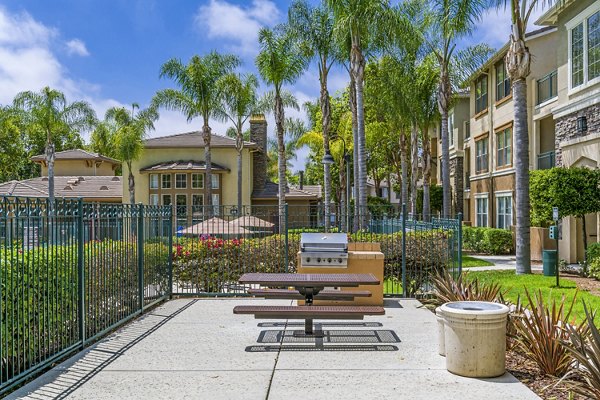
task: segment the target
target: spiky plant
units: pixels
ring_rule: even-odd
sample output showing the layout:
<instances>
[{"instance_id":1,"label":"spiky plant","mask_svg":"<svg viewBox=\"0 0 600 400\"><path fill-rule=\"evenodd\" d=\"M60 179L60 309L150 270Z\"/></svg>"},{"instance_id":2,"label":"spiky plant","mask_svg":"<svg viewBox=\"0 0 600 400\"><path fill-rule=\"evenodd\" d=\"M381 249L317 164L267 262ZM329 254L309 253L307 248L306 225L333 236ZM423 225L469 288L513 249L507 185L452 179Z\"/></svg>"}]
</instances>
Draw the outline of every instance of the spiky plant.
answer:
<instances>
[{"instance_id":1,"label":"spiky plant","mask_svg":"<svg viewBox=\"0 0 600 400\"><path fill-rule=\"evenodd\" d=\"M497 283L484 284L479 282L477 278L471 279L465 279L467 274L461 274L456 279L447 271L444 270L435 275L432 280L435 288L434 294L439 303L459 301L497 301L506 292L503 292L501 286Z\"/></svg>"}]
</instances>

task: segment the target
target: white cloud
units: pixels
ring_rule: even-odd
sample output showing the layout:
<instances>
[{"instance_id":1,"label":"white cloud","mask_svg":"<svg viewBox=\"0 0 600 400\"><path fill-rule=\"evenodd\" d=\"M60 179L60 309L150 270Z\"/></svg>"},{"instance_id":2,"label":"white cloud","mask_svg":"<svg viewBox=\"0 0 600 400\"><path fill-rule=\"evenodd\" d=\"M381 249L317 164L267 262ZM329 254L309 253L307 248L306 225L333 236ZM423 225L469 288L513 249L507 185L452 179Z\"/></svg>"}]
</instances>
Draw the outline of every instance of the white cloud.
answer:
<instances>
[{"instance_id":1,"label":"white cloud","mask_svg":"<svg viewBox=\"0 0 600 400\"><path fill-rule=\"evenodd\" d=\"M78 39L73 39L67 42L66 41L67 53L70 55L89 56L89 51L88 51L84 42Z\"/></svg>"},{"instance_id":2,"label":"white cloud","mask_svg":"<svg viewBox=\"0 0 600 400\"><path fill-rule=\"evenodd\" d=\"M24 12L12 15L7 12L4 8L0 6L0 46L22 46L45 45L58 34L55 29L47 27L33 19L29 14Z\"/></svg>"},{"instance_id":3,"label":"white cloud","mask_svg":"<svg viewBox=\"0 0 600 400\"><path fill-rule=\"evenodd\" d=\"M194 20L196 27L202 34L212 39L221 39L229 41L230 50L241 53L250 54L255 54L258 50L257 36L261 26L274 24L280 17L280 13L277 7L271 0L253 0L249 6L244 7L232 4L224 0L210 0L208 4L200 6Z\"/></svg>"}]
</instances>

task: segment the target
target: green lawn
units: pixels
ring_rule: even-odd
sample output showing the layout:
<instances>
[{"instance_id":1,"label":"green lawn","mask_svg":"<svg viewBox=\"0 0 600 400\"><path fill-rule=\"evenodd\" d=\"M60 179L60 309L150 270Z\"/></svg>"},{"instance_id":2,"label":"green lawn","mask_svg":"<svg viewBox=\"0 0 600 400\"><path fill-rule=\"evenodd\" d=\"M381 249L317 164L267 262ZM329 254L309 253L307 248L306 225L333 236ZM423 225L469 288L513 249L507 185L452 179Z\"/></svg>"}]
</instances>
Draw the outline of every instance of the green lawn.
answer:
<instances>
[{"instance_id":1,"label":"green lawn","mask_svg":"<svg viewBox=\"0 0 600 400\"><path fill-rule=\"evenodd\" d=\"M526 286L530 293L537 292L539 288L542 292L543 297L547 303L553 299L560 301L563 295L566 297L568 305L576 292L576 282L566 279L560 279L560 288L555 287L556 277L547 277L539 274L523 275L516 275L514 271L483 271L479 272L469 271L468 276L472 278L477 277L479 281L484 283L497 282L504 288L510 290L505 297L512 302L516 302L520 294L522 301L525 301L525 288ZM583 301L587 304L589 309L596 309L600 311L600 297L596 296L584 291L578 291L577 298L573 311L574 315L577 316L577 320L581 320L585 315L583 308Z\"/></svg>"},{"instance_id":2,"label":"green lawn","mask_svg":"<svg viewBox=\"0 0 600 400\"><path fill-rule=\"evenodd\" d=\"M495 265L494 263L466 255L462 255L462 267L470 267L468 268L479 267L491 266Z\"/></svg>"}]
</instances>

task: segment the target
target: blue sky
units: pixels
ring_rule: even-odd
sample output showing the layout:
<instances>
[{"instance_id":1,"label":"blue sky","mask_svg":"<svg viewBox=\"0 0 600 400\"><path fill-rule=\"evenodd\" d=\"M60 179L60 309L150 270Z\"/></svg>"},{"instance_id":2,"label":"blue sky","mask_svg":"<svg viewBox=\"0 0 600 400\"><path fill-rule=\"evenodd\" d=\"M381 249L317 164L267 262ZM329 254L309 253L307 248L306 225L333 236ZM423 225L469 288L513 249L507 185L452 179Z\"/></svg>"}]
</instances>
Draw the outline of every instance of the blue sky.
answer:
<instances>
[{"instance_id":1,"label":"blue sky","mask_svg":"<svg viewBox=\"0 0 600 400\"><path fill-rule=\"evenodd\" d=\"M258 51L256 36L260 26L272 26L285 19L290 1L253 0L249 1L221 0L25 0L0 0L0 104L9 104L15 94L24 90L38 90L46 85L64 91L70 100L84 99L90 102L100 118L110 106L138 103L146 106L158 89L172 86L170 81L159 79L158 72L161 64L173 56L186 61L194 54L202 54L212 49L237 54L243 61L243 71L255 72L254 59ZM499 48L508 38L510 23L505 11L485 13L473 37ZM199 129L200 120L188 124L178 113L161 111L161 117L150 136L159 136ZM318 80L315 68L310 68L296 84L289 88L301 103L318 97ZM347 81L345 71L339 70L331 72L330 85L332 93L344 87ZM215 133L223 133L228 125L216 121L211 124ZM305 151L301 151L293 167L302 168ZM290 112L292 116L303 117L302 112ZM472 37L465 42L475 42Z\"/></svg>"}]
</instances>

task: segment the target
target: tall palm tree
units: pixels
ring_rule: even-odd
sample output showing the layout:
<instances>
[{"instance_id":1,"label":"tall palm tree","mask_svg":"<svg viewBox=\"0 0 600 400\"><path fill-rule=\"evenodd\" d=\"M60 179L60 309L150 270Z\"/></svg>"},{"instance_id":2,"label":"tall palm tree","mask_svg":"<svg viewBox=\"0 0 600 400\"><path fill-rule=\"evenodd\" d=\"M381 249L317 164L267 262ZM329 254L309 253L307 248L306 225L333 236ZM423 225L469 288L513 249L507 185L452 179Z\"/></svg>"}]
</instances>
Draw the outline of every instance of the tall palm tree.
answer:
<instances>
[{"instance_id":1,"label":"tall palm tree","mask_svg":"<svg viewBox=\"0 0 600 400\"><path fill-rule=\"evenodd\" d=\"M322 120L322 135L324 154L330 154L330 133L332 121L330 99L328 88L328 75L332 65L338 56L336 51L338 47L333 34L334 19L331 10L323 3L316 7L312 7L304 0L295 0L290 7L288 15L289 24L293 32L300 37L309 59L316 59L319 74L320 90L320 104ZM325 231L329 230L330 221L331 183L331 167L330 163L324 163L324 193Z\"/></svg>"},{"instance_id":2,"label":"tall palm tree","mask_svg":"<svg viewBox=\"0 0 600 400\"><path fill-rule=\"evenodd\" d=\"M334 15L335 27L340 37L350 37L350 70L355 88L357 135L356 147L358 172L358 184L356 188L359 205L366 207L367 193L366 144L365 131L364 106L364 76L366 61L366 51L373 47L373 35L388 23L386 19L389 6L387 0L327 0L327 3L332 10ZM359 216L358 220L359 228L364 227L365 221L364 216Z\"/></svg>"},{"instance_id":3,"label":"tall palm tree","mask_svg":"<svg viewBox=\"0 0 600 400\"><path fill-rule=\"evenodd\" d=\"M451 210L450 172L449 166L448 113L452 105L454 91L451 75L452 65L455 59L458 41L471 33L484 10L490 3L486 0L429 0L429 10L432 23L430 31L429 44L438 61L439 67L438 105L441 116L441 141L442 145L441 170L441 176L443 188L443 205L442 212L444 216L450 216Z\"/></svg>"},{"instance_id":4,"label":"tall palm tree","mask_svg":"<svg viewBox=\"0 0 600 400\"><path fill-rule=\"evenodd\" d=\"M241 212L242 208L242 153L244 146L243 125L252 114L256 112L258 104L257 94L258 80L254 75L250 74L244 76L231 73L224 76L220 81L222 95L221 111L222 115L234 125L237 155L237 167L238 171L237 182L237 203L238 211Z\"/></svg>"},{"instance_id":5,"label":"tall palm tree","mask_svg":"<svg viewBox=\"0 0 600 400\"><path fill-rule=\"evenodd\" d=\"M68 102L62 92L45 86L40 92L27 91L17 94L14 100L14 106L24 111L25 118L28 129L40 129L46 134L46 148L45 152L48 169L48 185L49 207L52 212L54 205L54 184L55 136L63 135L67 132L79 132L91 129L95 123L96 119L95 113L89 104L84 101Z\"/></svg>"},{"instance_id":6,"label":"tall palm tree","mask_svg":"<svg viewBox=\"0 0 600 400\"><path fill-rule=\"evenodd\" d=\"M284 216L286 181L286 165L284 133L285 114L282 96L282 88L284 84L293 84L303 72L306 65L306 60L299 47L296 38L285 25L279 25L273 29L263 28L259 31L260 52L256 59L256 65L263 80L274 87L274 101L273 105L278 145L278 193L279 215Z\"/></svg>"},{"instance_id":7,"label":"tall palm tree","mask_svg":"<svg viewBox=\"0 0 600 400\"><path fill-rule=\"evenodd\" d=\"M202 134L204 145L204 155L206 167L206 176L209 183L212 175L211 150L211 135L210 118L222 118L221 112L221 101L222 93L219 80L241 64L239 58L233 55L222 55L214 50L204 56L194 55L186 66L178 59L172 58L162 65L160 71L160 77L166 77L175 81L180 89L166 89L158 91L153 98L153 105L182 112L190 123L195 117L201 117L203 121ZM206 189L206 205L212 205L212 184L207 184Z\"/></svg>"},{"instance_id":8,"label":"tall palm tree","mask_svg":"<svg viewBox=\"0 0 600 400\"><path fill-rule=\"evenodd\" d=\"M159 117L156 107L152 106L148 108L140 110L139 105L134 103L129 111L123 107L114 107L106 111L105 120L115 124L116 128L116 152L117 158L126 163L128 171L128 178L129 200L130 204L135 204L135 182L132 167L132 162L138 160L144 148L144 142L147 132L154 129L154 123Z\"/></svg>"},{"instance_id":9,"label":"tall palm tree","mask_svg":"<svg viewBox=\"0 0 600 400\"><path fill-rule=\"evenodd\" d=\"M104 120L98 123L90 135L90 144L89 148L94 152L113 158L116 156L116 135L117 127L113 122Z\"/></svg>"},{"instance_id":10,"label":"tall palm tree","mask_svg":"<svg viewBox=\"0 0 600 400\"><path fill-rule=\"evenodd\" d=\"M496 7L506 7L510 2L511 32L509 40L509 48L505 58L505 66L512 83L512 88L514 111L515 166L516 214L516 274L530 274L531 270L529 182L529 139L527 109L527 78L530 74L531 54L525 42L525 35L531 12L538 6L550 5L556 2L551 0L495 0Z\"/></svg>"}]
</instances>

